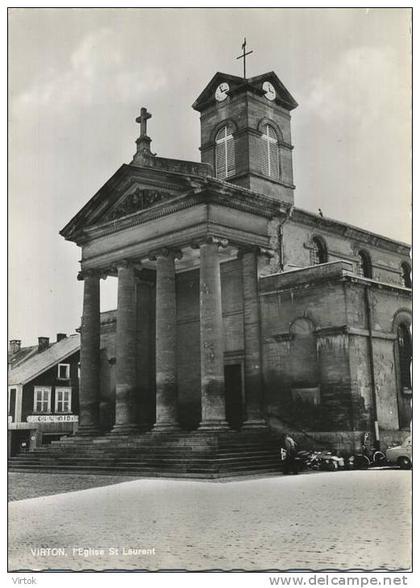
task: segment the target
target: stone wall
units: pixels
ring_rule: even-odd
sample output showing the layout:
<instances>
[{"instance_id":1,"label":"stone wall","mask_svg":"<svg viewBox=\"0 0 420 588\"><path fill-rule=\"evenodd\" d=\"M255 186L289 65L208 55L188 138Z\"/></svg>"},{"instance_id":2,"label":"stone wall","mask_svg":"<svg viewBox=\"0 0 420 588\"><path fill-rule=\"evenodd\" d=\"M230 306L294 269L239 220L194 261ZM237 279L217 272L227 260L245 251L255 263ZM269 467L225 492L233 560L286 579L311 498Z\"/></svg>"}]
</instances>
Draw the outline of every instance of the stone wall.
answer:
<instances>
[{"instance_id":1,"label":"stone wall","mask_svg":"<svg viewBox=\"0 0 420 588\"><path fill-rule=\"evenodd\" d=\"M266 409L270 422L283 421L294 429L321 431L351 428L349 409L351 387L348 360L348 337L340 329L336 332L335 327L342 327L346 322L343 285L333 279L337 274L334 264L315 268L267 277L261 280L261 305L263 340L263 353ZM304 320L307 324L307 329L312 331L312 335L305 337L295 330L305 330ZM313 279L313 286L308 282Z\"/></svg>"},{"instance_id":2,"label":"stone wall","mask_svg":"<svg viewBox=\"0 0 420 588\"><path fill-rule=\"evenodd\" d=\"M308 445L310 438L315 443L333 443L340 438L340 446L355 449L361 432L369 431L373 434L374 404L376 400L381 440L401 440L406 432L398 415L403 409L406 421L410 410L408 393L402 396L398 384L396 357L396 325L400 316L409 321L410 293L405 289L382 285L350 274L351 263L341 261L265 277L260 280L266 410L271 426L278 431L290 429ZM304 335L304 330L312 330L316 341L316 362L313 361L313 350L310 337ZM374 380L376 395L374 400L372 385Z\"/></svg>"},{"instance_id":3,"label":"stone wall","mask_svg":"<svg viewBox=\"0 0 420 588\"><path fill-rule=\"evenodd\" d=\"M369 254L372 265L372 279L391 284L402 285L401 272L401 262L407 262L411 265L408 247L398 246L390 247L389 251L383 247L378 237L367 232L353 230L344 223L332 222L319 216L297 209L290 219L283 225L283 264L285 270L306 267L312 265L310 248L313 237L318 236L324 240L328 253L328 261L336 261L342 259L349 261L353 264L353 271L358 272L358 251L363 250ZM351 238L346 234L351 232Z\"/></svg>"}]
</instances>

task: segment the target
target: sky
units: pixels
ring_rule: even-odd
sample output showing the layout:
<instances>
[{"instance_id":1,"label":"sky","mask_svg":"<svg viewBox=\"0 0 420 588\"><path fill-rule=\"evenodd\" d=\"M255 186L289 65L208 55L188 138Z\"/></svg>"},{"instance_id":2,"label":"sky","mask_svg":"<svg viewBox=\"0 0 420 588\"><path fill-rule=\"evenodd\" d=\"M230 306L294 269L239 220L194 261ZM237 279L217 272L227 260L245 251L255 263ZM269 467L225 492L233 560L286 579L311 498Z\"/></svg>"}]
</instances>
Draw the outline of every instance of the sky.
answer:
<instances>
[{"instance_id":1,"label":"sky","mask_svg":"<svg viewBox=\"0 0 420 588\"><path fill-rule=\"evenodd\" d=\"M296 206L315 212L321 207L325 215L407 243L411 238L411 15L408 9L34 9L9 9L9 114L9 339L21 339L24 346L34 344L39 336L49 336L53 341L57 332L72 333L79 326L82 309L82 283L76 280L81 250L58 233L122 164L131 162L139 132L135 119L143 105L153 114L147 128L152 140L152 150L160 156L199 161L200 117L190 106L217 71L241 76L240 50L244 35L251 53L247 62L248 78L274 70L300 105L292 113L292 137ZM102 283L102 311L116 306L114 278Z\"/></svg>"}]
</instances>

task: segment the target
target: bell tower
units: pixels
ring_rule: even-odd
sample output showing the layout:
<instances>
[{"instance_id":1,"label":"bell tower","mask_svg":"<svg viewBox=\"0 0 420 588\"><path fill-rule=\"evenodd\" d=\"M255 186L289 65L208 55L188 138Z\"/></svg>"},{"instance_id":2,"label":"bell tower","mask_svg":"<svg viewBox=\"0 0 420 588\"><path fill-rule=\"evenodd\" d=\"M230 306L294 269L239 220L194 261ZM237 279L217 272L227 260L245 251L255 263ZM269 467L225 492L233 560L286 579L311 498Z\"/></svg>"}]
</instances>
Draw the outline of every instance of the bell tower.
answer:
<instances>
[{"instance_id":1,"label":"bell tower","mask_svg":"<svg viewBox=\"0 0 420 588\"><path fill-rule=\"evenodd\" d=\"M218 72L209 83L194 103L193 108L201 114L201 161L213 166L214 174L217 178L293 204L294 196L291 133L291 110L297 107L297 103L273 71L268 73L247 79Z\"/></svg>"}]
</instances>

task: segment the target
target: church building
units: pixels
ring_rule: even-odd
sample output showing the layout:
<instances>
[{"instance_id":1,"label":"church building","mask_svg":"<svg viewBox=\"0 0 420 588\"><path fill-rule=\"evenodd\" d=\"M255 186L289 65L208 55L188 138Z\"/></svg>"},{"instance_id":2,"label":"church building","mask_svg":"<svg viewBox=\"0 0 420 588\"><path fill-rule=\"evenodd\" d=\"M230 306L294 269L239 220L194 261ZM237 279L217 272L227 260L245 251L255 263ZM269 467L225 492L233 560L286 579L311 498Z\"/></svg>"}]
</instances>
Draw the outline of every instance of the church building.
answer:
<instances>
[{"instance_id":1,"label":"church building","mask_svg":"<svg viewBox=\"0 0 420 588\"><path fill-rule=\"evenodd\" d=\"M193 104L201 123L201 163L160 157L152 153L147 109L140 109L140 135L133 160L120 168L62 230L60 235L81 247L81 272L84 288L80 359L81 363L79 428L76 435L57 444L57 452L78 444L82 452L91 446L137 448L156 453L158 446L167 448L154 463L157 470L169 454L188 471L188 455L199 454L204 473L219 458L218 449L230 449L231 469L235 469L234 447L239 460L246 458L242 452L263 443L278 447L278 435L288 430L302 445L331 448L346 455L358 449L364 431L383 449L409 435L411 420L411 269L409 245L294 206L291 117L298 104L274 72L248 78L219 73L212 78ZM118 307L100 324L100 283L108 276L118 277ZM258 455L254 451L253 464L258 466Z\"/></svg>"}]
</instances>

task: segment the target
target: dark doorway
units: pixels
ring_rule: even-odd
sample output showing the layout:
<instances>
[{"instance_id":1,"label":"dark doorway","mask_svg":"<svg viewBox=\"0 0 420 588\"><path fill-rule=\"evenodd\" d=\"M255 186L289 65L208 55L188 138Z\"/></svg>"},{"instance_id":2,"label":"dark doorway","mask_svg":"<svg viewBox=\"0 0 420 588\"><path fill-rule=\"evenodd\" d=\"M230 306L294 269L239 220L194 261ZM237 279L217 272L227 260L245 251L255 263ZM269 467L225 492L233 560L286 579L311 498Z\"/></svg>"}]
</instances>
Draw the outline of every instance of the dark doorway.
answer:
<instances>
[{"instance_id":1,"label":"dark doorway","mask_svg":"<svg viewBox=\"0 0 420 588\"><path fill-rule=\"evenodd\" d=\"M30 439L31 430L13 430L11 436L11 441L10 454L12 457L29 451Z\"/></svg>"},{"instance_id":2,"label":"dark doorway","mask_svg":"<svg viewBox=\"0 0 420 588\"><path fill-rule=\"evenodd\" d=\"M225 379L226 418L230 426L234 429L239 430L242 424L243 420L242 391L242 371L241 364L232 364L230 365L225 365L224 371Z\"/></svg>"}]
</instances>

